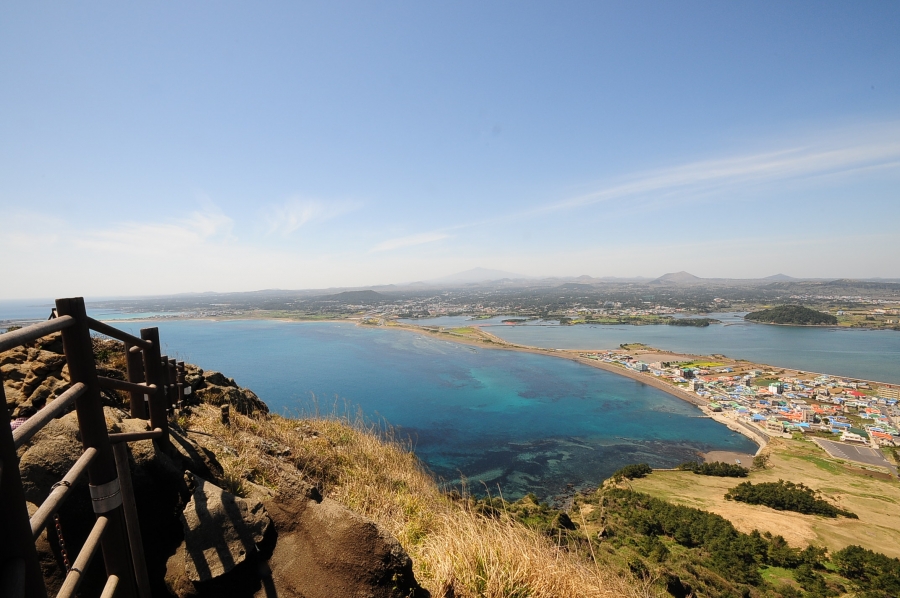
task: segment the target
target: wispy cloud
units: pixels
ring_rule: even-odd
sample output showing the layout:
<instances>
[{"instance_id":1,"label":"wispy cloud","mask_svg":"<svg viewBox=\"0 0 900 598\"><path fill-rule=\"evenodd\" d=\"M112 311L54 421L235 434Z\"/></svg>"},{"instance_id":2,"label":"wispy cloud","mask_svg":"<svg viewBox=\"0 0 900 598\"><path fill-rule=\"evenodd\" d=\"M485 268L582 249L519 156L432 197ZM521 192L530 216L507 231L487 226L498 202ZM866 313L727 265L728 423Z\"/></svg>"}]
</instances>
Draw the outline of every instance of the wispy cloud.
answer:
<instances>
[{"instance_id":1,"label":"wispy cloud","mask_svg":"<svg viewBox=\"0 0 900 598\"><path fill-rule=\"evenodd\" d=\"M433 242L448 238L451 235L441 232L427 232L398 238L390 239L378 244L371 249L370 252L377 252L388 251L400 248L414 246Z\"/></svg>"},{"instance_id":2,"label":"wispy cloud","mask_svg":"<svg viewBox=\"0 0 900 598\"><path fill-rule=\"evenodd\" d=\"M212 204L208 204L203 209L191 212L183 217L164 222L149 222L145 223L131 222L118 223L108 228L99 230L89 230L75 237L74 245L100 251L133 254L171 254L176 251L185 251L202 245L213 238L227 239L233 228L233 220Z\"/></svg>"},{"instance_id":3,"label":"wispy cloud","mask_svg":"<svg viewBox=\"0 0 900 598\"><path fill-rule=\"evenodd\" d=\"M311 222L328 220L357 209L362 205L358 202L334 201L327 202L313 199L291 198L280 205L271 207L265 214L265 220L268 232L287 236L292 234L305 225Z\"/></svg>"},{"instance_id":4,"label":"wispy cloud","mask_svg":"<svg viewBox=\"0 0 900 598\"><path fill-rule=\"evenodd\" d=\"M878 141L869 143L853 143L839 147L805 146L729 158L696 161L669 168L632 174L595 191L561 201L549 203L526 211L523 215L576 208L611 200L675 193L687 198L713 191L797 179L809 179L881 169L900 168L900 141Z\"/></svg>"}]
</instances>

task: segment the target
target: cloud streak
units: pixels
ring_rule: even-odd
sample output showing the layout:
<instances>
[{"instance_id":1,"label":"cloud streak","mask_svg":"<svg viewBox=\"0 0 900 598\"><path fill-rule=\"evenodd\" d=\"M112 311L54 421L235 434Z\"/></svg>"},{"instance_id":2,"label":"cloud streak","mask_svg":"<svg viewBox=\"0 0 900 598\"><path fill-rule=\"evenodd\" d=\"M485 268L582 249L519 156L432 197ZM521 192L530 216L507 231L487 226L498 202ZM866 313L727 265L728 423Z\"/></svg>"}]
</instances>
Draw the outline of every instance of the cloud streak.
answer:
<instances>
[{"instance_id":1,"label":"cloud streak","mask_svg":"<svg viewBox=\"0 0 900 598\"><path fill-rule=\"evenodd\" d=\"M306 224L328 220L358 209L360 203L340 201L336 202L324 202L319 200L292 198L280 205L270 208L264 217L268 234L279 234L283 236L290 236Z\"/></svg>"},{"instance_id":2,"label":"cloud streak","mask_svg":"<svg viewBox=\"0 0 900 598\"><path fill-rule=\"evenodd\" d=\"M880 169L900 168L900 143L893 141L853 144L843 147L826 147L802 146L777 151L730 158L697 161L669 168L639 173L625 177L621 181L587 194L547 204L525 211L522 215L532 215L587 206L613 200L671 193L680 193L688 197L694 194L705 194L712 190L732 187L764 184L795 179L808 179Z\"/></svg>"}]
</instances>

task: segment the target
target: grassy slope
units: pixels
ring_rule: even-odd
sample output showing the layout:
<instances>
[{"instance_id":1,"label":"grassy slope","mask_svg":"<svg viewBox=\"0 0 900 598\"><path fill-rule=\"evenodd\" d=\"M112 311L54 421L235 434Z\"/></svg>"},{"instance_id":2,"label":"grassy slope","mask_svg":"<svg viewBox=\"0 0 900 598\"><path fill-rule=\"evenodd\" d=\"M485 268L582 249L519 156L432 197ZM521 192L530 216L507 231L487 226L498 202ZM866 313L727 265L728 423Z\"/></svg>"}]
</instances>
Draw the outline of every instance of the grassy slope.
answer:
<instances>
[{"instance_id":1,"label":"grassy slope","mask_svg":"<svg viewBox=\"0 0 900 598\"><path fill-rule=\"evenodd\" d=\"M690 472L662 471L632 482L633 489L673 502L714 512L730 520L740 531L749 532L756 529L782 535L795 547L812 543L835 550L854 544L894 557L900 557L900 517L896 514L900 503L900 484L895 480L886 480L870 477L829 456L813 442L794 440L774 440L770 446L769 466L766 470L751 472L749 479L752 483L785 480L803 483L812 488L821 491L826 499L858 515L860 520L841 518L835 519L777 511L767 507L750 505L724 500L725 492L743 480L696 475Z\"/></svg>"},{"instance_id":2,"label":"grassy slope","mask_svg":"<svg viewBox=\"0 0 900 598\"><path fill-rule=\"evenodd\" d=\"M220 481L231 491L244 494L266 489L275 492L286 475L300 475L329 497L384 526L395 535L413 559L417 579L436 596L443 596L450 586L458 598L545 597L650 597L658 593L633 577L615 560L591 561L558 547L551 539L507 517L489 518L473 513L471 501L448 499L410 451L395 442L384 442L371 429L342 419L288 419L277 416L257 420L234 414L230 428L219 423L219 410L201 405L179 422L183 427L210 435L192 434L195 439L217 454L225 471L225 479Z\"/></svg>"}]
</instances>

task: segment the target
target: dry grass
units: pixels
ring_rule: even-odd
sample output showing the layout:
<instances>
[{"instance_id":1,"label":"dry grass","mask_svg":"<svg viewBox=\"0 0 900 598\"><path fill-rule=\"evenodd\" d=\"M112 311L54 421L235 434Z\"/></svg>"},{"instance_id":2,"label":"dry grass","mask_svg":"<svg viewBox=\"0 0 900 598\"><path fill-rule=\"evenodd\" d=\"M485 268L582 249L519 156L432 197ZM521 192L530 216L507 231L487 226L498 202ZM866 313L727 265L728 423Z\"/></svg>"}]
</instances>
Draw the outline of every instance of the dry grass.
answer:
<instances>
[{"instance_id":1,"label":"dry grass","mask_svg":"<svg viewBox=\"0 0 900 598\"><path fill-rule=\"evenodd\" d=\"M764 470L751 472L749 479L754 483L776 481L780 479L803 483L821 492L827 500L858 515L860 519L830 518L775 510L759 505L750 505L725 500L723 495L740 481L734 479L695 475L689 472L667 471L655 472L646 478L633 481L634 489L673 502L714 512L730 520L740 531L749 532L755 529L781 535L795 547L813 543L835 551L853 543L892 557L900 557L900 520L896 510L900 502L900 485L895 481L873 478L839 460L832 458L814 443L804 440L775 439L769 444L769 466Z\"/></svg>"},{"instance_id":2,"label":"dry grass","mask_svg":"<svg viewBox=\"0 0 900 598\"><path fill-rule=\"evenodd\" d=\"M220 424L218 411L203 405L181 422L185 427L209 433L209 437L193 436L215 451L225 471L225 484L236 493L248 492L254 483L276 491L282 476L299 472L305 480L319 487L324 495L375 521L395 535L413 559L417 580L439 598L451 587L457 598L633 597L656 596L649 581L638 580L613 562L599 562L568 552L543 535L505 517L489 519L471 511L467 500L453 500L441 492L434 480L406 447L370 426L344 418L289 419L278 416L257 420L234 414L230 428Z\"/></svg>"}]
</instances>

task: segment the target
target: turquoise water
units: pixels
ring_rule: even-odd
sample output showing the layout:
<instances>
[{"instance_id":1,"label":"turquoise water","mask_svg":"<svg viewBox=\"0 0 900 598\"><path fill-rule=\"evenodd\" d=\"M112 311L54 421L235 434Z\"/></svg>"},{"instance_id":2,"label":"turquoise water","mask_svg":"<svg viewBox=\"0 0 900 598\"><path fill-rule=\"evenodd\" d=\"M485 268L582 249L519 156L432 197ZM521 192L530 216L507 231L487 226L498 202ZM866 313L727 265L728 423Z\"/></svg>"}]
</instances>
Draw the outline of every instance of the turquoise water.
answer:
<instances>
[{"instance_id":1,"label":"turquoise water","mask_svg":"<svg viewBox=\"0 0 900 598\"><path fill-rule=\"evenodd\" d=\"M745 322L742 313L710 314L724 323L702 328L664 326L592 325L558 326L532 322L528 325L502 325L499 318L477 322L469 321L464 317L450 317L416 320L411 323L422 325L457 326L462 325L488 325L485 330L507 341L533 346L567 349L613 349L624 343L641 343L667 350L699 354L717 353L771 365L900 384L900 332L891 330L877 331L825 328L776 326Z\"/></svg>"},{"instance_id":2,"label":"turquoise water","mask_svg":"<svg viewBox=\"0 0 900 598\"><path fill-rule=\"evenodd\" d=\"M670 467L696 455L698 451L718 450L755 451L754 443L701 415L694 406L636 381L587 366L548 356L477 348L424 337L405 331L363 328L341 323L291 323L260 321L177 321L145 323L118 323L118 327L136 332L140 326L158 325L165 352L207 368L223 371L259 394L275 412L295 413L312 407L312 395L323 411L361 408L368 417L383 418L412 442L415 451L440 478L457 483L463 474L475 492L501 487L505 497L518 497L530 490L543 497L558 495L570 482L580 488L595 485L624 464L645 461L656 467Z\"/></svg>"}]
</instances>

